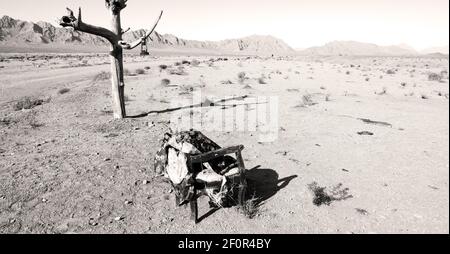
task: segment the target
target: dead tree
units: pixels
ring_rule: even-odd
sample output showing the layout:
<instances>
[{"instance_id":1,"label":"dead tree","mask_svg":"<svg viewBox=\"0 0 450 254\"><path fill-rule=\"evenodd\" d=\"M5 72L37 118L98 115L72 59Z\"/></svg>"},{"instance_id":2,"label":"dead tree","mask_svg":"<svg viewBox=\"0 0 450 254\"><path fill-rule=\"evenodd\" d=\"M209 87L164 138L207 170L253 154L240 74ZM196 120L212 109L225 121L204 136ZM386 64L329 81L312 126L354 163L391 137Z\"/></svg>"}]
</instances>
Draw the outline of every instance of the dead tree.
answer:
<instances>
[{"instance_id":1,"label":"dead tree","mask_svg":"<svg viewBox=\"0 0 450 254\"><path fill-rule=\"evenodd\" d=\"M79 8L78 16L75 18L73 11L67 8L68 13L60 19L60 25L64 27L72 27L74 30L99 36L105 38L111 44L110 49L111 71L112 93L114 118L119 119L126 117L124 98L124 84L123 61L123 49L130 50L135 48L147 40L156 27L163 13L162 10L153 26L146 34L136 41L129 43L122 40L122 35L126 32L121 29L121 18L120 13L126 6L127 0L105 0L105 4L111 15L111 30L108 29L87 24L82 21L81 8Z\"/></svg>"}]
</instances>

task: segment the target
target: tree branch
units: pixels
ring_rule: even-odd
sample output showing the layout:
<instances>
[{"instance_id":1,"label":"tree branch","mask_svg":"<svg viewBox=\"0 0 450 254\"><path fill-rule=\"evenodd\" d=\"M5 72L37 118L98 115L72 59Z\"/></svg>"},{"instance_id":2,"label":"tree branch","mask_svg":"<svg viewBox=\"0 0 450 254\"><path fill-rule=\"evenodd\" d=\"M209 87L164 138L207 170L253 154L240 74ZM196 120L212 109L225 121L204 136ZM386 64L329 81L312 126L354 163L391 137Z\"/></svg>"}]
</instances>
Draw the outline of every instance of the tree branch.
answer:
<instances>
[{"instance_id":1,"label":"tree branch","mask_svg":"<svg viewBox=\"0 0 450 254\"><path fill-rule=\"evenodd\" d=\"M124 41L120 41L118 42L120 46L124 49L130 50L135 48L145 41L147 40L147 39L153 32L157 26L163 14L163 11L161 11L161 12L154 24L152 28L143 36L139 39L133 42L129 43Z\"/></svg>"},{"instance_id":2,"label":"tree branch","mask_svg":"<svg viewBox=\"0 0 450 254\"><path fill-rule=\"evenodd\" d=\"M129 28L125 30L122 30L121 34L123 35L124 34L128 32L129 30L130 32L130 28Z\"/></svg>"},{"instance_id":3,"label":"tree branch","mask_svg":"<svg viewBox=\"0 0 450 254\"><path fill-rule=\"evenodd\" d=\"M79 8L78 18L75 17L72 10L68 8L66 8L68 12L67 15L62 17L59 21L60 25L64 27L71 27L78 31L83 32L84 32L102 37L106 39L112 44L116 44L118 40L118 36L111 31L105 28L95 26L82 22L81 8Z\"/></svg>"}]
</instances>

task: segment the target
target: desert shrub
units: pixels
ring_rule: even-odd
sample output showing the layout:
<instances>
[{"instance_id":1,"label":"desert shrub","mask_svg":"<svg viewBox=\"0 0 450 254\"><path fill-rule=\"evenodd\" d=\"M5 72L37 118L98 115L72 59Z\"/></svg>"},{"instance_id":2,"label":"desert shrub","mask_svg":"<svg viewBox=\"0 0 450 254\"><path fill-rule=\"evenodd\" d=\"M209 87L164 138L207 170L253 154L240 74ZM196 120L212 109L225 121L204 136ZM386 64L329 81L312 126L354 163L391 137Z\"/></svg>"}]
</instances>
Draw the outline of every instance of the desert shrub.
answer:
<instances>
[{"instance_id":1,"label":"desert shrub","mask_svg":"<svg viewBox=\"0 0 450 254\"><path fill-rule=\"evenodd\" d=\"M200 61L199 61L195 59L191 61L191 65L194 66L199 66L200 65Z\"/></svg>"},{"instance_id":2,"label":"desert shrub","mask_svg":"<svg viewBox=\"0 0 450 254\"><path fill-rule=\"evenodd\" d=\"M44 126L44 124L38 122L36 115L36 112L32 111L25 115L23 119L27 125L28 125L33 129L35 129Z\"/></svg>"},{"instance_id":3,"label":"desert shrub","mask_svg":"<svg viewBox=\"0 0 450 254\"><path fill-rule=\"evenodd\" d=\"M260 213L259 208L259 207L257 204L258 199L254 193L252 197L253 198L247 199L244 203L242 207L240 207L240 208L245 216L250 219L254 218L255 217Z\"/></svg>"},{"instance_id":4,"label":"desert shrub","mask_svg":"<svg viewBox=\"0 0 450 254\"><path fill-rule=\"evenodd\" d=\"M13 108L14 110L19 111L25 109L31 109L44 103L44 100L40 99L36 99L28 97L25 97L14 103Z\"/></svg>"},{"instance_id":5,"label":"desert shrub","mask_svg":"<svg viewBox=\"0 0 450 254\"><path fill-rule=\"evenodd\" d=\"M265 82L265 78L266 77L262 76L258 78L258 83L261 84L267 84L266 80Z\"/></svg>"},{"instance_id":6,"label":"desert shrub","mask_svg":"<svg viewBox=\"0 0 450 254\"><path fill-rule=\"evenodd\" d=\"M58 93L58 94L62 94L60 95L70 92L70 89L68 88L63 88L59 90Z\"/></svg>"},{"instance_id":7,"label":"desert shrub","mask_svg":"<svg viewBox=\"0 0 450 254\"><path fill-rule=\"evenodd\" d=\"M312 97L312 95L308 94L306 94L302 96L302 102L304 106L312 106L316 104L313 100Z\"/></svg>"},{"instance_id":8,"label":"desert shrub","mask_svg":"<svg viewBox=\"0 0 450 254\"><path fill-rule=\"evenodd\" d=\"M385 87L383 87L381 92L377 93L379 95L383 95L387 94L387 88Z\"/></svg>"},{"instance_id":9,"label":"desert shrub","mask_svg":"<svg viewBox=\"0 0 450 254\"><path fill-rule=\"evenodd\" d=\"M13 121L9 118L0 118L0 126L7 126L11 124L12 122Z\"/></svg>"},{"instance_id":10,"label":"desert shrub","mask_svg":"<svg viewBox=\"0 0 450 254\"><path fill-rule=\"evenodd\" d=\"M134 71L136 72L135 73L139 75L145 74L145 70L143 69L138 69Z\"/></svg>"},{"instance_id":11,"label":"desert shrub","mask_svg":"<svg viewBox=\"0 0 450 254\"><path fill-rule=\"evenodd\" d=\"M103 71L101 72L94 77L93 82L97 82L107 80L111 78L111 74L112 73Z\"/></svg>"},{"instance_id":12,"label":"desert shrub","mask_svg":"<svg viewBox=\"0 0 450 254\"><path fill-rule=\"evenodd\" d=\"M182 95L186 94L190 94L194 91L194 87L190 85L185 85L180 88L180 93L178 94Z\"/></svg>"},{"instance_id":13,"label":"desert shrub","mask_svg":"<svg viewBox=\"0 0 450 254\"><path fill-rule=\"evenodd\" d=\"M428 76L428 80L431 81L441 81L443 79L442 75L435 73L429 73Z\"/></svg>"},{"instance_id":14,"label":"desert shrub","mask_svg":"<svg viewBox=\"0 0 450 254\"><path fill-rule=\"evenodd\" d=\"M158 66L160 70L160 71L165 70L169 67L166 65L162 64Z\"/></svg>"},{"instance_id":15,"label":"desert shrub","mask_svg":"<svg viewBox=\"0 0 450 254\"><path fill-rule=\"evenodd\" d=\"M167 86L172 82L168 79L162 79L161 81L161 85L163 86Z\"/></svg>"},{"instance_id":16,"label":"desert shrub","mask_svg":"<svg viewBox=\"0 0 450 254\"><path fill-rule=\"evenodd\" d=\"M181 67L179 67L175 69L170 69L169 72L170 75L188 75L188 74L184 69L184 68L180 66Z\"/></svg>"},{"instance_id":17,"label":"desert shrub","mask_svg":"<svg viewBox=\"0 0 450 254\"><path fill-rule=\"evenodd\" d=\"M220 84L232 84L234 83L230 80L225 80L220 82L222 83Z\"/></svg>"},{"instance_id":18,"label":"desert shrub","mask_svg":"<svg viewBox=\"0 0 450 254\"><path fill-rule=\"evenodd\" d=\"M240 84L245 83L243 82L247 79L246 74L245 72L241 72L239 73L238 74L238 79L239 83L242 83Z\"/></svg>"},{"instance_id":19,"label":"desert shrub","mask_svg":"<svg viewBox=\"0 0 450 254\"><path fill-rule=\"evenodd\" d=\"M386 71L386 75L387 74L391 75L396 74L396 71L392 69L390 69Z\"/></svg>"}]
</instances>

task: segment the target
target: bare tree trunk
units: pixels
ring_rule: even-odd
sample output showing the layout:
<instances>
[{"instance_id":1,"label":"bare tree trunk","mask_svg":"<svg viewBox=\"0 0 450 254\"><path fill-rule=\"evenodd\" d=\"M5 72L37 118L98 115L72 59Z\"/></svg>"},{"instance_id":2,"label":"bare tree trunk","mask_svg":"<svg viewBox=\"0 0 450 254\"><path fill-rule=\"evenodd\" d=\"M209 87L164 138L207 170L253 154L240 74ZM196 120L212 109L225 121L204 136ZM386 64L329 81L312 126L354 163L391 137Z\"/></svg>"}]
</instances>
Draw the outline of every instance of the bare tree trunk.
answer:
<instances>
[{"instance_id":1,"label":"bare tree trunk","mask_svg":"<svg viewBox=\"0 0 450 254\"><path fill-rule=\"evenodd\" d=\"M114 118L119 119L126 117L125 105L124 98L124 82L123 59L123 49L118 45L112 43L110 54L111 66L112 98L113 102L113 106ZM112 16L111 24L112 32L117 35L118 41L122 40L122 33L120 17L120 12L115 13L111 10L111 18Z\"/></svg>"}]
</instances>

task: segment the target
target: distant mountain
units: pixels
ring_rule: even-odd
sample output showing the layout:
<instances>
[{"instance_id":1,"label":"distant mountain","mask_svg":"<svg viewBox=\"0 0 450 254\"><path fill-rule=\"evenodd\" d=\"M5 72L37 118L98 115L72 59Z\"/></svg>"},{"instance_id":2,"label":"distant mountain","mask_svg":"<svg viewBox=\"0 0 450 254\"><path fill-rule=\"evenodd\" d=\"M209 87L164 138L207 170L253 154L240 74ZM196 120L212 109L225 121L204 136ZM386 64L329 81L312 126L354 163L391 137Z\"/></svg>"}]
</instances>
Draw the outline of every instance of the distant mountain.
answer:
<instances>
[{"instance_id":1,"label":"distant mountain","mask_svg":"<svg viewBox=\"0 0 450 254\"><path fill-rule=\"evenodd\" d=\"M421 51L419 52L422 54L428 54L439 53L448 55L449 53L449 46L444 46L442 47L438 47L428 48Z\"/></svg>"},{"instance_id":2,"label":"distant mountain","mask_svg":"<svg viewBox=\"0 0 450 254\"><path fill-rule=\"evenodd\" d=\"M411 55L415 55L419 53L407 45L389 46L381 46L374 44L368 43L364 43L353 41L334 41L319 47L314 47L303 50L298 53L308 55L319 55L336 56L340 55L345 56L394 56Z\"/></svg>"},{"instance_id":3,"label":"distant mountain","mask_svg":"<svg viewBox=\"0 0 450 254\"><path fill-rule=\"evenodd\" d=\"M16 44L47 44L64 45L105 46L109 43L103 38L85 33L79 32L69 28L56 27L49 23L45 22L39 22L35 23L24 21L14 19L8 16L3 16L0 20L0 42L7 45ZM256 35L238 39L233 39L214 42L212 41L205 41L185 40L169 34L164 35L154 32L148 41L148 46L159 48L171 48L202 49L218 51L226 53L255 55L286 54L293 54L296 52L291 47L281 40L271 36L262 36ZM146 33L146 30L142 29L128 32L123 36L124 40L131 41L138 39Z\"/></svg>"}]
</instances>

